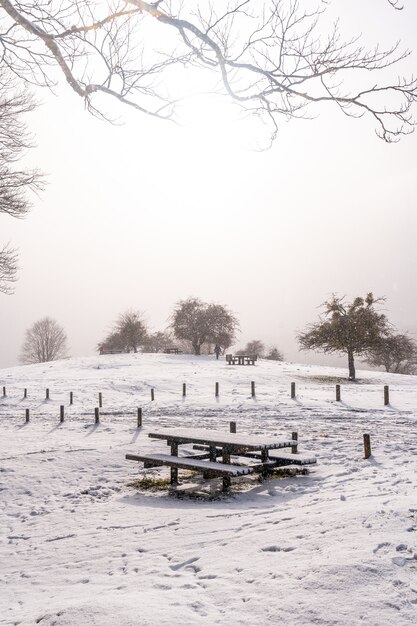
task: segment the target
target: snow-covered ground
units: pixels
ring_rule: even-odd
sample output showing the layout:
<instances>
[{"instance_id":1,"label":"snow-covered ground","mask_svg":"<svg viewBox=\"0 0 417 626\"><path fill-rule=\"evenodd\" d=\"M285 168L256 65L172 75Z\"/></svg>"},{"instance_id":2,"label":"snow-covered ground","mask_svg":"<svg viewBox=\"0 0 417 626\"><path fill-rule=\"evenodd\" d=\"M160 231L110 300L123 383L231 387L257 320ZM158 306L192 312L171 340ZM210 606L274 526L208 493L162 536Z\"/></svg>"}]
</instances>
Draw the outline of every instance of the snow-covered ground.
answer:
<instances>
[{"instance_id":1,"label":"snow-covered ground","mask_svg":"<svg viewBox=\"0 0 417 626\"><path fill-rule=\"evenodd\" d=\"M376 626L417 624L417 377L359 371L360 383L345 383L346 370L261 361L254 367L229 366L210 357L138 354L80 358L47 364L12 368L0 371L0 624L159 626L205 624L365 625ZM137 490L131 483L146 473L134 463L125 461L127 451L166 451L166 444L150 440L146 434L157 426L195 426L229 431L229 420L236 420L238 432L272 434L287 438L293 430L299 432L300 452L313 452L319 460L308 476L269 479L263 483L234 481L232 495L211 500L169 496L166 490ZM371 433L373 456L364 461L362 434ZM99 391L104 395L100 425L93 426ZM383 405L383 385L390 384L391 405ZM143 408L143 429L136 429L136 407ZM342 402L335 402L335 382L342 383ZM297 384L297 399L290 399L290 382ZM65 423L59 424L59 405L65 405ZM250 398L250 380L256 381L256 398ZM214 398L215 381L220 383L220 398ZM25 409L30 408L30 423L25 425ZM162 470L147 470L146 475L158 476ZM182 398L182 382L187 383L187 396ZM150 389L155 388L155 402L150 402ZM69 391L74 392L74 404L69 406ZM45 400L45 389L50 388L50 401ZM1 386L5 385L7 396L1 398Z\"/></svg>"}]
</instances>

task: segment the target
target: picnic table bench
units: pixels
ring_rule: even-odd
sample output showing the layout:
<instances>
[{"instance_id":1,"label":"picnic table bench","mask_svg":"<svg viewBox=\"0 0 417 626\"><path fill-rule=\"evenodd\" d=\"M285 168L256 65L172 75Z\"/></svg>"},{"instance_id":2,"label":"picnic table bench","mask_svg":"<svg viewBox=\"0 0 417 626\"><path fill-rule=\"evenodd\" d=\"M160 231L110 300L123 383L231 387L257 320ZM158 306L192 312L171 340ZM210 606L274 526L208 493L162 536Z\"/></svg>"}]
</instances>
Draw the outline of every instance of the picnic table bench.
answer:
<instances>
[{"instance_id":1,"label":"picnic table bench","mask_svg":"<svg viewBox=\"0 0 417 626\"><path fill-rule=\"evenodd\" d=\"M209 478L220 475L223 479L223 491L230 489L231 478L249 474L256 472L265 475L272 469L286 465L292 465L297 464L295 460L291 463L291 457L295 458L299 455L279 452L275 456L270 455L270 451L288 448L296 449L298 441L294 440L281 440L262 437L256 435L252 436L201 429L164 429L159 431L148 433L150 438L164 440L171 449L171 455L161 454L127 454L125 459L134 461L143 462L145 468L164 466L170 467L171 473L171 485L178 485L178 469L193 469L203 472L203 478ZM204 451L204 455L178 456L178 446L185 444L194 444L193 448ZM316 463L315 457L303 457L298 465ZM243 459L238 462L231 462L231 456ZM218 456L222 456L222 462L217 461Z\"/></svg>"},{"instance_id":2,"label":"picnic table bench","mask_svg":"<svg viewBox=\"0 0 417 626\"><path fill-rule=\"evenodd\" d=\"M180 349L177 347L168 347L164 349L165 354L180 354Z\"/></svg>"},{"instance_id":3,"label":"picnic table bench","mask_svg":"<svg viewBox=\"0 0 417 626\"><path fill-rule=\"evenodd\" d=\"M257 359L257 355L238 355L226 354L226 361L228 365L255 365Z\"/></svg>"}]
</instances>

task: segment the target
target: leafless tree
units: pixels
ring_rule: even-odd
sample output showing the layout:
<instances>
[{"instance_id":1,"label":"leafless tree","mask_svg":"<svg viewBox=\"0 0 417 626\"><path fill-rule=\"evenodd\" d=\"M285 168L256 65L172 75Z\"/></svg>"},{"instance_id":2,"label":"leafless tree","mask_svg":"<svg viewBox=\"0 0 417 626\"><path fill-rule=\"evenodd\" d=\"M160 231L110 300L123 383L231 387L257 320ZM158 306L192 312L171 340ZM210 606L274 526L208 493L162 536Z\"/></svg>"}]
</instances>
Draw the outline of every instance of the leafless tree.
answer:
<instances>
[{"instance_id":1,"label":"leafless tree","mask_svg":"<svg viewBox=\"0 0 417 626\"><path fill-rule=\"evenodd\" d=\"M114 325L112 330L103 341L98 344L98 349L100 352L117 351L130 352L131 350L136 353L139 347L144 345L148 334L146 325L141 312L133 310L128 310L120 315Z\"/></svg>"},{"instance_id":2,"label":"leafless tree","mask_svg":"<svg viewBox=\"0 0 417 626\"><path fill-rule=\"evenodd\" d=\"M223 305L206 303L195 297L191 297L177 303L170 317L172 331L177 339L190 342L192 346L195 355L200 355L204 345L211 344L213 345L218 344L222 349L226 349L233 344L234 339L239 326L236 316Z\"/></svg>"},{"instance_id":3,"label":"leafless tree","mask_svg":"<svg viewBox=\"0 0 417 626\"><path fill-rule=\"evenodd\" d=\"M190 95L189 81L182 80L180 72L199 67L208 91L223 94L244 109L270 125L271 139L275 138L280 120L308 115L308 108L316 104L322 108L331 103L348 116L372 118L377 132L384 141L393 141L412 131L415 122L411 110L417 96L417 81L412 77L398 78L399 69L410 51L402 50L398 41L385 50L376 45L366 46L358 35L343 39L337 22L329 28L326 14L329 8L327 0L232 0L214 3L207 0L160 0L150 3L139 0L110 0L107 4L96 0L0 0L2 61L16 75L26 81L53 87L59 71L73 90L85 101L87 108L95 114L107 115L102 96L107 96L151 116L173 120L178 102ZM401 0L381 0L381 9L385 5L400 10L403 6Z\"/></svg>"},{"instance_id":4,"label":"leafless tree","mask_svg":"<svg viewBox=\"0 0 417 626\"><path fill-rule=\"evenodd\" d=\"M417 344L411 337L405 334L396 334L391 332L386 336L380 339L377 343L367 354L366 360L371 365L377 367L384 367L387 372L391 372L405 374L413 374L417 372Z\"/></svg>"},{"instance_id":5,"label":"leafless tree","mask_svg":"<svg viewBox=\"0 0 417 626\"><path fill-rule=\"evenodd\" d=\"M46 317L32 324L34 325L26 331L21 353L20 361L26 364L47 362L57 360L67 356L67 338L64 329L54 320L48 317Z\"/></svg>"},{"instance_id":6,"label":"leafless tree","mask_svg":"<svg viewBox=\"0 0 417 626\"><path fill-rule=\"evenodd\" d=\"M13 75L0 64L0 213L4 213L16 218L23 218L30 208L30 204L26 194L28 190L36 191L41 185L41 178L38 172L21 169L16 164L31 145L31 141L22 117L34 109L34 103L27 90L23 89L17 89ZM8 294L12 293L17 271L17 252L7 243L0 250L0 292Z\"/></svg>"},{"instance_id":7,"label":"leafless tree","mask_svg":"<svg viewBox=\"0 0 417 626\"><path fill-rule=\"evenodd\" d=\"M247 355L256 355L261 358L265 355L265 344L260 340L252 340L246 344L245 348L236 351L236 354Z\"/></svg>"}]
</instances>

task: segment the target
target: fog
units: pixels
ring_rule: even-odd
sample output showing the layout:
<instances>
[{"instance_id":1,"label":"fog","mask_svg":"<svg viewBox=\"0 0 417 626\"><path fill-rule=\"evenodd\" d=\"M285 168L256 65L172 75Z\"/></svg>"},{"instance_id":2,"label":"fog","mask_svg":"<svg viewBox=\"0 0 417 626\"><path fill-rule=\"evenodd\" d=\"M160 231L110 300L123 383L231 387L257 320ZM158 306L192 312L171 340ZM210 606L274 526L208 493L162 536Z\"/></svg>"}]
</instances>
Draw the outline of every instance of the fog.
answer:
<instances>
[{"instance_id":1,"label":"fog","mask_svg":"<svg viewBox=\"0 0 417 626\"><path fill-rule=\"evenodd\" d=\"M55 96L44 91L36 92L41 105L27 120L38 145L26 158L47 174L48 183L24 221L0 216L1 241L11 240L20 251L19 279L13 296L0 295L1 367L17 364L25 329L45 314L54 318L67 330L71 356L91 354L118 314L129 308L142 310L152 330L164 329L174 302L192 295L229 306L239 317L241 328L237 346L255 338L280 348L288 361L345 363L333 357L299 352L294 334L318 318L320 304L333 293L353 297L371 291L386 298L385 311L398 329L417 333L415 270L417 266L416 227L417 134L389 146L376 137L371 119L350 119L332 106L320 108L317 119L283 122L273 148L261 152L252 148L267 137L256 121L241 119L235 109L218 97L201 97L183 106L181 127L120 109L120 123L113 125L94 118L84 110L82 101L63 85ZM394 42L400 32L405 45L413 45L417 32L417 7L411 5L400 15L384 11L384 35ZM405 64L408 69L415 67L417 56L415 51ZM390 36L389 17L396 23ZM381 24L375 24L375 36L381 31Z\"/></svg>"}]
</instances>

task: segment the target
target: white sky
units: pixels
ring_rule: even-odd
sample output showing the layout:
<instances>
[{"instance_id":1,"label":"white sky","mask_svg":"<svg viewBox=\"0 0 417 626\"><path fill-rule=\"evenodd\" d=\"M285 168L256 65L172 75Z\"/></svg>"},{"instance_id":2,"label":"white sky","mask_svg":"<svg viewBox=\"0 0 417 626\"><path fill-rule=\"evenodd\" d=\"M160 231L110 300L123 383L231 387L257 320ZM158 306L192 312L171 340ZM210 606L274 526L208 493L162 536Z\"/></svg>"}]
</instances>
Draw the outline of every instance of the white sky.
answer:
<instances>
[{"instance_id":1,"label":"white sky","mask_svg":"<svg viewBox=\"0 0 417 626\"><path fill-rule=\"evenodd\" d=\"M56 98L41 90L42 105L28 120L39 146L29 157L48 175L49 184L24 222L0 215L1 241L11 240L21 251L21 268L15 296L0 296L0 367L16 364L25 329L42 316L50 315L67 330L72 355L90 354L119 313L130 307L144 310L153 330L164 329L174 302L191 295L229 305L240 317L242 331L239 344L256 337L283 350L288 360L323 362L323 357L298 351L294 333L317 318L318 307L332 292L354 296L370 291L387 297L386 309L392 321L402 330L417 332L417 309L415 275L417 265L416 226L417 134L388 146L375 137L371 120L350 120L331 107L322 109L319 119L282 123L278 139L271 150L261 153L247 149L259 136L259 125L237 119L234 109L217 98L206 98L191 102L183 113L184 126L178 127L123 109L123 125L115 126L94 119L85 111L79 98L63 85ZM383 6L383 0L371 0L363 13L364 33L394 41L400 36L411 47L417 36L417 7L409 1L406 12L396 13ZM353 0L346 19L357 33L357 8L362 4ZM416 66L417 50L406 64L410 71Z\"/></svg>"}]
</instances>

